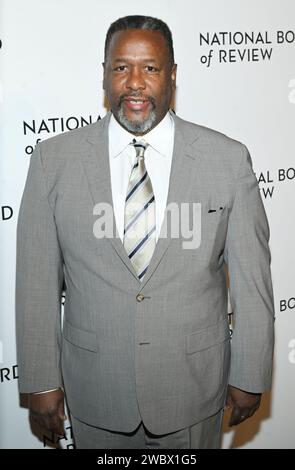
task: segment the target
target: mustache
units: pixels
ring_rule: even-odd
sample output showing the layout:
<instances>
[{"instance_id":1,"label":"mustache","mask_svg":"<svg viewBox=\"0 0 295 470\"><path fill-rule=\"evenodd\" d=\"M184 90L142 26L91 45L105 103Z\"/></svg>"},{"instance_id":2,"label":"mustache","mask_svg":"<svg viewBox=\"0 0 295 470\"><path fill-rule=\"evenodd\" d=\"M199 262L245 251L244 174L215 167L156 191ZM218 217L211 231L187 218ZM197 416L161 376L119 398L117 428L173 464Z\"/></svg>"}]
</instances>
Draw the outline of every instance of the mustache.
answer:
<instances>
[{"instance_id":1,"label":"mustache","mask_svg":"<svg viewBox=\"0 0 295 470\"><path fill-rule=\"evenodd\" d=\"M127 94L121 95L119 98L118 104L119 108L121 106L123 101L127 98L131 98L147 101L149 101L155 109L156 105L156 101L154 97L150 96L146 96L136 93L129 93Z\"/></svg>"}]
</instances>

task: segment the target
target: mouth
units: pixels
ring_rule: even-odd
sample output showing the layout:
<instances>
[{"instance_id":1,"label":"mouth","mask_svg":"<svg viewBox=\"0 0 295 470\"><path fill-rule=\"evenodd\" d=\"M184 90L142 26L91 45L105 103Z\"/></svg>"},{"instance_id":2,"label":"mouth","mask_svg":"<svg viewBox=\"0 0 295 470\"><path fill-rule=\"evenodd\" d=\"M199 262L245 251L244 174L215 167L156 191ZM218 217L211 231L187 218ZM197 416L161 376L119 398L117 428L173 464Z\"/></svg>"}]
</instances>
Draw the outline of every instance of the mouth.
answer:
<instances>
[{"instance_id":1,"label":"mouth","mask_svg":"<svg viewBox=\"0 0 295 470\"><path fill-rule=\"evenodd\" d=\"M147 109L150 105L150 100L148 99L132 97L127 97L122 100L125 103L126 107L132 111L142 112L147 110Z\"/></svg>"}]
</instances>

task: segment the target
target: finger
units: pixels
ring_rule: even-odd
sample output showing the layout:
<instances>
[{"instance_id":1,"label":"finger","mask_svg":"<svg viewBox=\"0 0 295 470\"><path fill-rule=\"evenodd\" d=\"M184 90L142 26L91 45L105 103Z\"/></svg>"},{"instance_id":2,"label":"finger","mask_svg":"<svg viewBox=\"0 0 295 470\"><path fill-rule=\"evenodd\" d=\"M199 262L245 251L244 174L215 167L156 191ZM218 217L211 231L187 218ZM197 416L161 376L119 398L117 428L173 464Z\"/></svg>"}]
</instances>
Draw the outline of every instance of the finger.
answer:
<instances>
[{"instance_id":1,"label":"finger","mask_svg":"<svg viewBox=\"0 0 295 470\"><path fill-rule=\"evenodd\" d=\"M39 426L43 428L48 430L48 423L46 419L46 416L42 414L31 411L30 414L30 416L31 420Z\"/></svg>"},{"instance_id":2,"label":"finger","mask_svg":"<svg viewBox=\"0 0 295 470\"><path fill-rule=\"evenodd\" d=\"M249 411L248 417L249 417L253 416L256 411L258 410L259 406L259 404L257 405L251 409Z\"/></svg>"},{"instance_id":3,"label":"finger","mask_svg":"<svg viewBox=\"0 0 295 470\"><path fill-rule=\"evenodd\" d=\"M233 407L233 408L230 419L229 424L229 426L237 425L238 424L247 418L246 417L246 416L242 414L241 410L239 408L235 407Z\"/></svg>"},{"instance_id":4,"label":"finger","mask_svg":"<svg viewBox=\"0 0 295 470\"><path fill-rule=\"evenodd\" d=\"M65 413L64 405L64 401L61 401L61 402L58 408L58 415L61 420L64 421L68 418L67 417Z\"/></svg>"},{"instance_id":5,"label":"finger","mask_svg":"<svg viewBox=\"0 0 295 470\"><path fill-rule=\"evenodd\" d=\"M31 417L32 419L37 425L46 430L62 436L65 434L63 423L63 420L58 417L57 415L51 416L47 415L43 415L36 413L31 413Z\"/></svg>"},{"instance_id":6,"label":"finger","mask_svg":"<svg viewBox=\"0 0 295 470\"><path fill-rule=\"evenodd\" d=\"M50 425L50 429L56 434L63 436L65 435L64 425L64 421L57 415L56 415L52 418L51 419L49 425Z\"/></svg>"},{"instance_id":7,"label":"finger","mask_svg":"<svg viewBox=\"0 0 295 470\"><path fill-rule=\"evenodd\" d=\"M233 402L231 397L230 394L227 394L225 408L227 409L233 407Z\"/></svg>"}]
</instances>

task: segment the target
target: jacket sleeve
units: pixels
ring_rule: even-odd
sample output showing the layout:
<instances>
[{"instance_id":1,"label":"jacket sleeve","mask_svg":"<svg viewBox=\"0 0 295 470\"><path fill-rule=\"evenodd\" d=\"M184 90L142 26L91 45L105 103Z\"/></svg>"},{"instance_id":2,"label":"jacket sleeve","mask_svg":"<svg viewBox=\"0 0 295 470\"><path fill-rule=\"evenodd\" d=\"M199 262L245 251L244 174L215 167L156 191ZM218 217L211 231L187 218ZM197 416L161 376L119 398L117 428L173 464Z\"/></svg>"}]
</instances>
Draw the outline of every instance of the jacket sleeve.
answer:
<instances>
[{"instance_id":1,"label":"jacket sleeve","mask_svg":"<svg viewBox=\"0 0 295 470\"><path fill-rule=\"evenodd\" d=\"M17 227L16 295L16 324L17 354L20 392L35 392L57 388L62 386L59 362L60 350L59 346L61 330L60 321L62 288L63 284L63 265L61 252L58 240L54 216L53 212L49 204L41 153L41 145L37 146L31 157L30 165L20 208Z\"/></svg>"},{"instance_id":2,"label":"jacket sleeve","mask_svg":"<svg viewBox=\"0 0 295 470\"><path fill-rule=\"evenodd\" d=\"M274 336L274 307L270 263L271 259L269 247L269 226L257 183L249 153L245 146L242 146L242 156L238 174L235 198L229 219L224 255L228 268L230 283L230 297L234 318L234 328L231 347L231 367L229 381L231 385L246 391L256 393L263 392L271 387L272 367Z\"/></svg>"}]
</instances>

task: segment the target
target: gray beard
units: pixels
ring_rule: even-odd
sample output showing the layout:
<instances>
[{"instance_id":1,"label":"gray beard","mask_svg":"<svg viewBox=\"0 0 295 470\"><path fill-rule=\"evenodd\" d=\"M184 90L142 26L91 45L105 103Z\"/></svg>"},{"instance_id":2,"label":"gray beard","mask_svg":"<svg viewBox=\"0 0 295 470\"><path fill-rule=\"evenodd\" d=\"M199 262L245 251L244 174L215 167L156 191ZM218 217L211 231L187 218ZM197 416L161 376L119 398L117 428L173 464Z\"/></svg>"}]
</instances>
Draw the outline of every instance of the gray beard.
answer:
<instances>
[{"instance_id":1,"label":"gray beard","mask_svg":"<svg viewBox=\"0 0 295 470\"><path fill-rule=\"evenodd\" d=\"M118 113L117 117L119 122L125 129L131 133L138 134L144 134L151 130L153 127L155 123L157 118L155 110L151 110L150 114L149 114L148 118L143 121L132 121L128 120L124 114L122 107L120 107Z\"/></svg>"}]
</instances>

